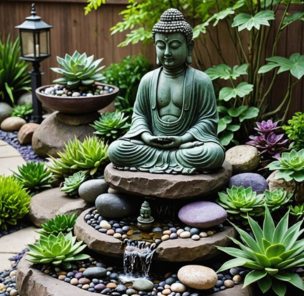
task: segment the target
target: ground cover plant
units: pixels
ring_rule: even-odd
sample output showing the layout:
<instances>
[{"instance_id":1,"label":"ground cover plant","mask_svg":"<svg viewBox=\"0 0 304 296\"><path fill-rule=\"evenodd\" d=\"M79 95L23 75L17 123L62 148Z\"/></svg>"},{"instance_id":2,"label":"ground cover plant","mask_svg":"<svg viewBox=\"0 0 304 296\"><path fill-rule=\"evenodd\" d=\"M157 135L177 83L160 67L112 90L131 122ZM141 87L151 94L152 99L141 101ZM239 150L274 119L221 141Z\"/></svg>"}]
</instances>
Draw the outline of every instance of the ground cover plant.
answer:
<instances>
[{"instance_id":1,"label":"ground cover plant","mask_svg":"<svg viewBox=\"0 0 304 296\"><path fill-rule=\"evenodd\" d=\"M289 120L288 119L288 124L287 124L282 127L283 129L286 133L289 139L292 143L292 147L297 148L295 149L300 149L304 148L304 113L300 112L296 112L293 117Z\"/></svg>"},{"instance_id":2,"label":"ground cover plant","mask_svg":"<svg viewBox=\"0 0 304 296\"><path fill-rule=\"evenodd\" d=\"M13 109L11 115L12 116L21 117L19 118L27 119L27 117L33 113L33 109L32 104L26 104L26 103L22 105L17 105L13 106Z\"/></svg>"},{"instance_id":3,"label":"ground cover plant","mask_svg":"<svg viewBox=\"0 0 304 296\"><path fill-rule=\"evenodd\" d=\"M31 196L23 186L15 179L11 176L4 176L0 175L0 228L6 230L9 225L16 225L19 219L23 218L29 211L29 207Z\"/></svg>"},{"instance_id":4,"label":"ground cover plant","mask_svg":"<svg viewBox=\"0 0 304 296\"><path fill-rule=\"evenodd\" d=\"M286 293L286 284L288 283L304 291L304 286L303 281L299 275L295 272L293 268L302 267L304 263L304 259L302 253L304 250L304 240L299 237L304 231L301 227L303 221L299 221L288 229L289 211L283 217L276 226L267 207L266 206L263 228L249 216L248 220L253 236L249 234L235 225L233 225L239 234L241 239L240 241L230 237L237 247L218 247L218 249L236 258L228 261L222 265L218 272L238 266L243 266L252 270L245 276L244 287L256 282L264 295L270 288L279 296L284 296Z\"/></svg>"},{"instance_id":5,"label":"ground cover plant","mask_svg":"<svg viewBox=\"0 0 304 296\"><path fill-rule=\"evenodd\" d=\"M30 76L27 70L28 66L28 63L20 58L20 49L19 38L12 42L9 35L6 40L6 42L2 43L0 38L0 99L10 101L13 105L15 102L15 98L16 94L20 94L21 92L30 90L30 83L31 81Z\"/></svg>"}]
</instances>

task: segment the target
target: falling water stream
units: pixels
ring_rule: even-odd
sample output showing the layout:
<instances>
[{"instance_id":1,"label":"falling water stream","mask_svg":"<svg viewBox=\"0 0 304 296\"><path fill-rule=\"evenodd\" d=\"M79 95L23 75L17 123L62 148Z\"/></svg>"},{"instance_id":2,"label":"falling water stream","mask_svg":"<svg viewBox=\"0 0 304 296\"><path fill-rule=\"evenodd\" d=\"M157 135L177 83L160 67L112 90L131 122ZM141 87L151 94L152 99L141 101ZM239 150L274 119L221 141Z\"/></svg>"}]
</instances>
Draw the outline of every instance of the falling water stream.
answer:
<instances>
[{"instance_id":1,"label":"falling water stream","mask_svg":"<svg viewBox=\"0 0 304 296\"><path fill-rule=\"evenodd\" d=\"M126 239L124 242L125 248L123 260L124 271L125 275L130 276L135 276L148 277L154 253L157 247L156 243L151 243L143 241L135 241Z\"/></svg>"}]
</instances>

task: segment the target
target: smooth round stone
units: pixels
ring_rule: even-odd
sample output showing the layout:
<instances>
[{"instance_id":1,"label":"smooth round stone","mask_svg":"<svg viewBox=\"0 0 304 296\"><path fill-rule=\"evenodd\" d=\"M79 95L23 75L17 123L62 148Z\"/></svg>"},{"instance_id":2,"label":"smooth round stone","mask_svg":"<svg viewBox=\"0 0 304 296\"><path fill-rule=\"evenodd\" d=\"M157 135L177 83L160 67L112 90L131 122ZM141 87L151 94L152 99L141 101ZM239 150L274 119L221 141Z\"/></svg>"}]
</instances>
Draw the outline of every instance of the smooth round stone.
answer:
<instances>
[{"instance_id":1,"label":"smooth round stone","mask_svg":"<svg viewBox=\"0 0 304 296\"><path fill-rule=\"evenodd\" d=\"M200 240L200 236L196 234L194 235L192 235L191 239L195 241L196 241Z\"/></svg>"},{"instance_id":2,"label":"smooth round stone","mask_svg":"<svg viewBox=\"0 0 304 296\"><path fill-rule=\"evenodd\" d=\"M82 95L78 92L73 92L72 95L72 97L78 97Z\"/></svg>"},{"instance_id":3,"label":"smooth round stone","mask_svg":"<svg viewBox=\"0 0 304 296\"><path fill-rule=\"evenodd\" d=\"M218 278L217 275L214 270L208 267L197 265L187 265L181 268L180 268L177 275L180 282L189 287L194 289L203 290L213 288L217 282Z\"/></svg>"},{"instance_id":4,"label":"smooth round stone","mask_svg":"<svg viewBox=\"0 0 304 296\"><path fill-rule=\"evenodd\" d=\"M125 197L121 195L117 194L106 193L98 196L95 202L95 205L100 215L107 218L118 219L128 217L128 216L132 215L134 209L134 205Z\"/></svg>"},{"instance_id":5,"label":"smooth round stone","mask_svg":"<svg viewBox=\"0 0 304 296\"><path fill-rule=\"evenodd\" d=\"M70 284L74 285L78 285L79 283L78 279L74 278L72 278L70 282Z\"/></svg>"},{"instance_id":6,"label":"smooth round stone","mask_svg":"<svg viewBox=\"0 0 304 296\"><path fill-rule=\"evenodd\" d=\"M200 237L204 238L208 237L208 234L205 232L201 232L200 235Z\"/></svg>"},{"instance_id":7,"label":"smooth round stone","mask_svg":"<svg viewBox=\"0 0 304 296\"><path fill-rule=\"evenodd\" d=\"M176 280L175 278L171 277L167 278L165 281L166 285L165 286L166 288L170 288L170 285L174 283Z\"/></svg>"},{"instance_id":8,"label":"smooth round stone","mask_svg":"<svg viewBox=\"0 0 304 296\"><path fill-rule=\"evenodd\" d=\"M100 227L104 229L111 229L111 225L107 222L109 221L103 220L100 222Z\"/></svg>"},{"instance_id":9,"label":"smooth round stone","mask_svg":"<svg viewBox=\"0 0 304 296\"><path fill-rule=\"evenodd\" d=\"M181 283L173 283L171 286L171 291L173 292L182 293L186 291L186 286Z\"/></svg>"},{"instance_id":10,"label":"smooth round stone","mask_svg":"<svg viewBox=\"0 0 304 296\"><path fill-rule=\"evenodd\" d=\"M153 282L150 281L146 279L138 279L133 282L133 287L135 290L142 291L152 291L154 287L154 286Z\"/></svg>"},{"instance_id":11,"label":"smooth round stone","mask_svg":"<svg viewBox=\"0 0 304 296\"><path fill-rule=\"evenodd\" d=\"M238 269L236 268L231 268L229 271L232 276L238 275L239 273Z\"/></svg>"},{"instance_id":12,"label":"smooth round stone","mask_svg":"<svg viewBox=\"0 0 304 296\"><path fill-rule=\"evenodd\" d=\"M116 288L116 291L120 293L124 293L127 289L125 285L121 284L118 284Z\"/></svg>"},{"instance_id":13,"label":"smooth round stone","mask_svg":"<svg viewBox=\"0 0 304 296\"><path fill-rule=\"evenodd\" d=\"M103 284L98 284L94 286L95 290L103 290L105 287L105 285Z\"/></svg>"},{"instance_id":14,"label":"smooth round stone","mask_svg":"<svg viewBox=\"0 0 304 296\"><path fill-rule=\"evenodd\" d=\"M239 283L240 282L243 280L242 276L238 275L235 275L232 280L235 282Z\"/></svg>"},{"instance_id":15,"label":"smooth round stone","mask_svg":"<svg viewBox=\"0 0 304 296\"><path fill-rule=\"evenodd\" d=\"M114 235L115 231L113 229L109 229L106 234L109 235Z\"/></svg>"},{"instance_id":16,"label":"smooth round stone","mask_svg":"<svg viewBox=\"0 0 304 296\"><path fill-rule=\"evenodd\" d=\"M95 203L96 198L100 195L107 192L109 186L108 185L103 179L96 179L92 180L88 180L81 184L78 190L79 196L84 200L89 203Z\"/></svg>"},{"instance_id":17,"label":"smooth round stone","mask_svg":"<svg viewBox=\"0 0 304 296\"><path fill-rule=\"evenodd\" d=\"M198 234L200 233L200 230L197 228L191 228L190 231L191 235Z\"/></svg>"},{"instance_id":18,"label":"smooth round stone","mask_svg":"<svg viewBox=\"0 0 304 296\"><path fill-rule=\"evenodd\" d=\"M59 274L58 279L63 281L66 277L65 275L60 275Z\"/></svg>"},{"instance_id":19,"label":"smooth round stone","mask_svg":"<svg viewBox=\"0 0 304 296\"><path fill-rule=\"evenodd\" d=\"M101 278L105 276L106 276L107 269L100 267L89 267L83 272L83 276L87 278Z\"/></svg>"},{"instance_id":20,"label":"smooth round stone","mask_svg":"<svg viewBox=\"0 0 304 296\"><path fill-rule=\"evenodd\" d=\"M12 107L8 104L4 102L0 102L0 123L11 115L12 109Z\"/></svg>"},{"instance_id":21,"label":"smooth round stone","mask_svg":"<svg viewBox=\"0 0 304 296\"><path fill-rule=\"evenodd\" d=\"M169 295L171 292L171 290L167 288L168 289L164 289L162 292L163 295Z\"/></svg>"},{"instance_id":22,"label":"smooth round stone","mask_svg":"<svg viewBox=\"0 0 304 296\"><path fill-rule=\"evenodd\" d=\"M22 118L14 116L15 117L9 117L3 120L1 124L1 129L5 131L16 131L20 129L25 123L26 125L26 121Z\"/></svg>"},{"instance_id":23,"label":"smooth round stone","mask_svg":"<svg viewBox=\"0 0 304 296\"><path fill-rule=\"evenodd\" d=\"M224 286L228 288L230 288L234 286L234 282L231 280L225 280L224 282Z\"/></svg>"},{"instance_id":24,"label":"smooth round stone","mask_svg":"<svg viewBox=\"0 0 304 296\"><path fill-rule=\"evenodd\" d=\"M134 289L130 288L129 287L126 291L127 296L128 295L132 295L136 293L136 291Z\"/></svg>"},{"instance_id":25,"label":"smooth round stone","mask_svg":"<svg viewBox=\"0 0 304 296\"><path fill-rule=\"evenodd\" d=\"M89 279L85 278L80 278L79 280L79 284L89 284L91 281Z\"/></svg>"},{"instance_id":26,"label":"smooth round stone","mask_svg":"<svg viewBox=\"0 0 304 296\"><path fill-rule=\"evenodd\" d=\"M169 239L170 237L170 236L166 234L167 235L163 235L161 238L162 241L165 241Z\"/></svg>"},{"instance_id":27,"label":"smooth round stone","mask_svg":"<svg viewBox=\"0 0 304 296\"><path fill-rule=\"evenodd\" d=\"M171 233L170 235L170 239L177 239L178 237L177 233Z\"/></svg>"},{"instance_id":28,"label":"smooth round stone","mask_svg":"<svg viewBox=\"0 0 304 296\"><path fill-rule=\"evenodd\" d=\"M201 228L207 228L211 227L216 226L224 222L227 218L227 212L221 207L217 204L212 202L206 201L199 201L193 202L188 204L181 208L178 214L179 219L184 223L190 226Z\"/></svg>"},{"instance_id":29,"label":"smooth round stone","mask_svg":"<svg viewBox=\"0 0 304 296\"><path fill-rule=\"evenodd\" d=\"M123 236L119 233L114 233L113 237L117 238L118 239L119 239Z\"/></svg>"},{"instance_id":30,"label":"smooth round stone","mask_svg":"<svg viewBox=\"0 0 304 296\"><path fill-rule=\"evenodd\" d=\"M184 231L180 233L180 237L183 238L189 238L191 235L192 234L188 231Z\"/></svg>"},{"instance_id":31,"label":"smooth round stone","mask_svg":"<svg viewBox=\"0 0 304 296\"><path fill-rule=\"evenodd\" d=\"M265 178L259 174L255 173L243 173L235 175L234 176L230 178L228 187L231 188L234 184L234 186L239 187L241 186L245 188L252 187L252 191L257 192L255 193L260 194L264 192L267 188L267 182Z\"/></svg>"},{"instance_id":32,"label":"smooth round stone","mask_svg":"<svg viewBox=\"0 0 304 296\"><path fill-rule=\"evenodd\" d=\"M82 289L87 290L91 287L89 286L91 285L85 284L82 286Z\"/></svg>"}]
</instances>

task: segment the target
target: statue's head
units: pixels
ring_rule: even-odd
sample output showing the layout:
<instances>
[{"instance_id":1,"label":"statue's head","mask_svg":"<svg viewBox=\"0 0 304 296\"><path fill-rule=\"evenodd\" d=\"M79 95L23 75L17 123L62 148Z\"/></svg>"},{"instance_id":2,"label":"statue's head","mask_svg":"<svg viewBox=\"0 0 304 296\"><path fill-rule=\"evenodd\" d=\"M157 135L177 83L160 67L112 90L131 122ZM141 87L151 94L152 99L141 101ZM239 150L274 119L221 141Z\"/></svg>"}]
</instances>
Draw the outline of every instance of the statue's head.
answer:
<instances>
[{"instance_id":1,"label":"statue's head","mask_svg":"<svg viewBox=\"0 0 304 296\"><path fill-rule=\"evenodd\" d=\"M159 22L154 25L152 32L153 40L156 46L157 50L157 55L159 62L164 63L160 60L161 58L160 54L162 54L161 50L164 46L168 47L167 45L171 42L173 45L171 49L173 51L178 48L179 48L180 53L177 54L184 56L184 63L190 64L192 61L193 37L193 31L191 26L186 22L182 13L176 9L172 8L167 10L162 14ZM182 47L177 46L180 41ZM174 44L174 39L176 41ZM169 48L170 51L170 45Z\"/></svg>"}]
</instances>

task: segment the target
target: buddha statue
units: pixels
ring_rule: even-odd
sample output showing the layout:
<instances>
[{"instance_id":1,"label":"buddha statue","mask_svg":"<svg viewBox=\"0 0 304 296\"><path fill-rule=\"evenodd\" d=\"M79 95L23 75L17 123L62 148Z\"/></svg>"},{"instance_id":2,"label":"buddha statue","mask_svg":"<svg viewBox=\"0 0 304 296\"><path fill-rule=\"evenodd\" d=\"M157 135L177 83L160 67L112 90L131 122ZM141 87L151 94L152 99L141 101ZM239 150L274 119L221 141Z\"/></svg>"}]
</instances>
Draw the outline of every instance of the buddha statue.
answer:
<instances>
[{"instance_id":1,"label":"buddha statue","mask_svg":"<svg viewBox=\"0 0 304 296\"><path fill-rule=\"evenodd\" d=\"M142 79L140 83L135 103L130 130L121 138L113 142L109 148L109 158L115 168L122 170L140 171L154 173L185 174L206 173L220 168L225 158L224 149L221 145L217 136L218 115L216 105L216 100L212 83L206 74L189 66L192 61L193 37L193 31L191 27L185 20L181 12L176 9L169 9L162 14L159 22L155 24L152 31L154 43L156 47L157 63L163 66L146 74Z\"/></svg>"}]
</instances>

